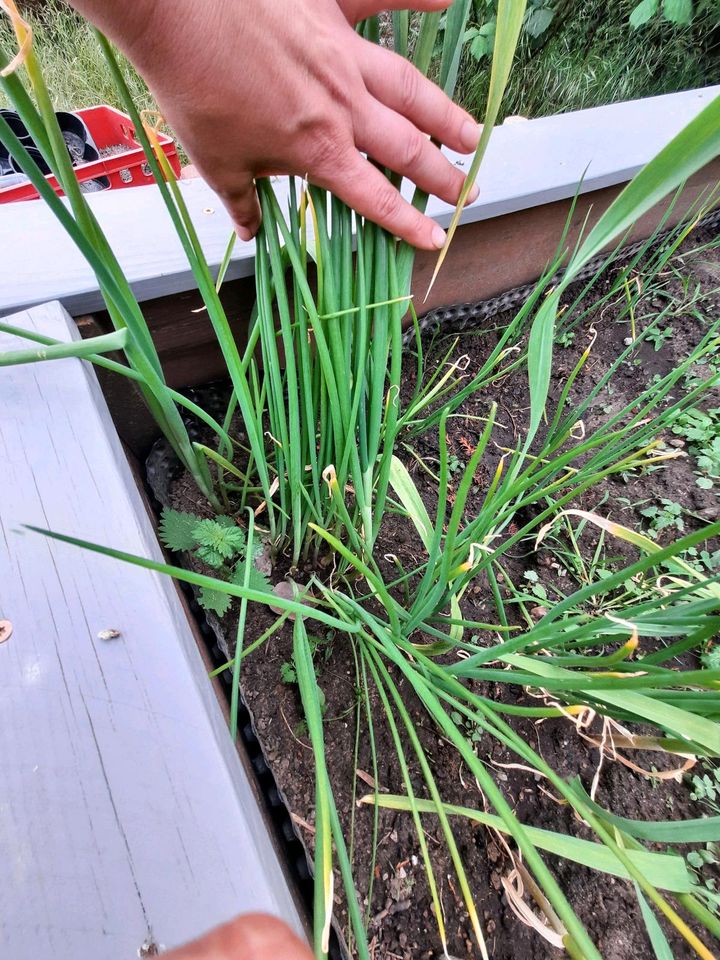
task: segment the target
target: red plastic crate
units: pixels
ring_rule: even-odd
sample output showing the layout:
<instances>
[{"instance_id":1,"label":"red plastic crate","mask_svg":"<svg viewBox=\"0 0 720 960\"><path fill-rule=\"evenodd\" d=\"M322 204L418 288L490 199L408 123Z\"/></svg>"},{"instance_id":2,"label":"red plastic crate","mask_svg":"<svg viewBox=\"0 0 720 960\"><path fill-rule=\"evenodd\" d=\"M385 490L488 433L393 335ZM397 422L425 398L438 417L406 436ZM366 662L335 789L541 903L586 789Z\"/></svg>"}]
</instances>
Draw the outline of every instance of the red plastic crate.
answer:
<instances>
[{"instance_id":1,"label":"red plastic crate","mask_svg":"<svg viewBox=\"0 0 720 960\"><path fill-rule=\"evenodd\" d=\"M127 148L124 152L103 157L97 161L79 164L74 169L79 182L105 177L109 182L108 190L138 186L153 182L152 174L141 146L135 138L135 133L130 117L107 104L74 111L84 121L99 152L104 148L121 145ZM1 188L2 182L0 177L0 203L12 202L20 200L36 199L39 195L31 183L27 183ZM173 139L158 132L158 141L176 175L180 175L180 162ZM63 193L55 177L50 174L46 179L59 195Z\"/></svg>"}]
</instances>

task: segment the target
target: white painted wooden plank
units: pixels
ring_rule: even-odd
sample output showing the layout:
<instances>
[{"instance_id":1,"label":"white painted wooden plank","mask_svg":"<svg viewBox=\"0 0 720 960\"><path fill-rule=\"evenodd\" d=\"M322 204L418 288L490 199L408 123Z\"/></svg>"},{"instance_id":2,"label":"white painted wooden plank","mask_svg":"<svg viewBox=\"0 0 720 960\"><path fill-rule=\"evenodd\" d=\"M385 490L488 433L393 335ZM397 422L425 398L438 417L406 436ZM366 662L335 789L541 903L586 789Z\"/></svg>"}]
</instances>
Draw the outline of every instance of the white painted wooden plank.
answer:
<instances>
[{"instance_id":1,"label":"white painted wooden plank","mask_svg":"<svg viewBox=\"0 0 720 960\"><path fill-rule=\"evenodd\" d=\"M299 918L172 583L166 578L19 530L21 523L35 524L159 559L160 550L93 372L75 359L0 370L0 617L13 621L14 633L0 648L0 953L6 960L131 959L148 937L172 947L243 910L261 909L280 914L300 931ZM77 336L74 324L57 302L15 317L12 322L60 339ZM98 632L111 628L120 631L118 639L99 640ZM0 334L0 350L19 344Z\"/></svg>"},{"instance_id":2,"label":"white painted wooden plank","mask_svg":"<svg viewBox=\"0 0 720 960\"><path fill-rule=\"evenodd\" d=\"M481 193L477 201L463 212L463 222L470 222L573 196L581 179L583 193L626 181L720 92L720 85L532 120L507 124L494 131L480 177ZM91 270L41 201L0 205L0 315L56 297L75 315L103 305ZM193 288L195 284L156 187L148 186L87 196L140 300ZM200 180L180 182L209 263L216 268L221 262L232 226L217 196ZM253 274L254 243L237 243L228 279ZM427 211L445 227L449 222L453 208L433 197ZM447 151L458 167L466 169L470 159ZM278 181L278 193L287 195L287 187Z\"/></svg>"}]
</instances>

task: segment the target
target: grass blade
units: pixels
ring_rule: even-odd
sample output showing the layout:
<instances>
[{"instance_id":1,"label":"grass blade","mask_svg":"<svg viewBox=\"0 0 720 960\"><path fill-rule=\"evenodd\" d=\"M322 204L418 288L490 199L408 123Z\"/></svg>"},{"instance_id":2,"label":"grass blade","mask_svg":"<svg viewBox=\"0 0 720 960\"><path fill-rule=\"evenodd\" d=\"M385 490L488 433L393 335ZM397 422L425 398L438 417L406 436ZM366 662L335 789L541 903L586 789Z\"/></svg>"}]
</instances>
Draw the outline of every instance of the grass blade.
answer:
<instances>
[{"instance_id":1,"label":"grass blade","mask_svg":"<svg viewBox=\"0 0 720 960\"><path fill-rule=\"evenodd\" d=\"M430 551L433 538L434 528L424 503L416 486L406 467L397 457L393 456L390 469L389 482L410 517L427 551Z\"/></svg>"},{"instance_id":2,"label":"grass blade","mask_svg":"<svg viewBox=\"0 0 720 960\"><path fill-rule=\"evenodd\" d=\"M313 918L314 942L316 958L326 957L329 949L329 938L333 906L332 832L330 816L329 795L330 789L325 758L321 701L309 645L302 618L297 616L294 624L293 639L293 656L302 703L314 756L316 784L314 883L315 892Z\"/></svg>"},{"instance_id":3,"label":"grass blade","mask_svg":"<svg viewBox=\"0 0 720 960\"><path fill-rule=\"evenodd\" d=\"M526 835L535 847L557 856L622 879L630 879L630 875L610 849L598 843L540 828L525 825ZM627 851L627 855L655 886L676 893L689 893L692 888L692 881L684 860L678 855L638 850ZM461 816L508 835L509 830L502 818L496 815L454 804L443 804L444 811L450 816ZM376 801L381 807L396 810L410 811L409 797L381 793ZM419 812L436 813L435 801L414 799ZM362 803L375 803L374 795L369 795L360 799Z\"/></svg>"},{"instance_id":4,"label":"grass blade","mask_svg":"<svg viewBox=\"0 0 720 960\"><path fill-rule=\"evenodd\" d=\"M23 525L26 529L58 541L90 550L97 553L167 575L179 580L212 590L218 590L239 598L245 597L250 601L259 603L293 613L300 617L309 617L346 632L358 632L359 626L351 622L337 619L314 606L293 600L289 600L274 594L245 587L158 561L155 561L88 541L30 525Z\"/></svg>"},{"instance_id":5,"label":"grass blade","mask_svg":"<svg viewBox=\"0 0 720 960\"><path fill-rule=\"evenodd\" d=\"M634 886L644 924L656 958L656 960L674 960L674 956L666 938L659 923L637 883Z\"/></svg>"},{"instance_id":6,"label":"grass blade","mask_svg":"<svg viewBox=\"0 0 720 960\"><path fill-rule=\"evenodd\" d=\"M615 815L606 810L590 798L578 777L573 783L574 788L582 798L596 813L610 824L629 836L657 843L697 843L714 842L720 840L720 816L707 817L684 821L655 821L633 820Z\"/></svg>"},{"instance_id":7,"label":"grass blade","mask_svg":"<svg viewBox=\"0 0 720 960\"><path fill-rule=\"evenodd\" d=\"M0 367L75 357L80 359L113 351L123 349L128 339L128 330L125 329L79 341L63 342L43 347L39 349L29 349L14 351L10 351L0 354Z\"/></svg>"},{"instance_id":8,"label":"grass blade","mask_svg":"<svg viewBox=\"0 0 720 960\"><path fill-rule=\"evenodd\" d=\"M508 79L523 22L526 6L526 0L499 0L496 19L496 31L489 89L483 127L480 140L448 230L446 240L438 258L425 299L427 299L444 261L458 224L467 196L476 179L490 139L497 118Z\"/></svg>"},{"instance_id":9,"label":"grass blade","mask_svg":"<svg viewBox=\"0 0 720 960\"><path fill-rule=\"evenodd\" d=\"M691 121L633 178L599 220L573 258L563 281L563 287L567 285L582 267L600 252L607 245L626 231L646 212L677 187L720 154L720 96L718 96Z\"/></svg>"},{"instance_id":10,"label":"grass blade","mask_svg":"<svg viewBox=\"0 0 720 960\"><path fill-rule=\"evenodd\" d=\"M470 0L455 0L446 15L445 27L439 77L439 84L448 96L452 97L455 88L463 45L463 37L470 7Z\"/></svg>"},{"instance_id":11,"label":"grass blade","mask_svg":"<svg viewBox=\"0 0 720 960\"><path fill-rule=\"evenodd\" d=\"M237 739L238 719L240 691L240 670L243 656L242 652L248 600L247 595L241 598L238 622L236 633L236 646L232 676L230 715L230 734L234 743ZM247 591L254 562L253 544L254 536L254 518L252 510L248 508L249 519L243 573L243 587Z\"/></svg>"},{"instance_id":12,"label":"grass blade","mask_svg":"<svg viewBox=\"0 0 720 960\"><path fill-rule=\"evenodd\" d=\"M625 689L604 689L596 691L589 685L583 692L590 697L633 714L642 721L649 722L676 735L692 744L698 743L716 756L720 755L720 725L712 721L644 694ZM501 656L502 660L514 666L521 667L542 678L565 679L577 682L579 674L531 657L510 654ZM683 675L678 673L678 683L682 683Z\"/></svg>"}]
</instances>

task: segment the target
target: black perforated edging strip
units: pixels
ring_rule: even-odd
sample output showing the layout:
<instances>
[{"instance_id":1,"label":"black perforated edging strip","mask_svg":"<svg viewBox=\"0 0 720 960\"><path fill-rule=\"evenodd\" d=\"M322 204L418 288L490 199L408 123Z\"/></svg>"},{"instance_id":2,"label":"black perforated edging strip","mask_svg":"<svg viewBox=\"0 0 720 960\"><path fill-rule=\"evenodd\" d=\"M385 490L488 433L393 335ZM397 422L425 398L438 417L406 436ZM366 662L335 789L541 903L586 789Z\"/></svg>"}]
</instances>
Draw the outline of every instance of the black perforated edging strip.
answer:
<instances>
[{"instance_id":1,"label":"black perforated edging strip","mask_svg":"<svg viewBox=\"0 0 720 960\"><path fill-rule=\"evenodd\" d=\"M420 318L419 325L422 335L430 335L442 329L444 333L453 333L477 326L493 316L518 307L527 300L537 286L537 280L512 289L495 297L481 301L440 307L432 310ZM590 261L578 273L572 282L582 282L591 279L608 259L608 254L601 254ZM630 259L648 244L648 240L642 240L622 247L618 256L619 263ZM697 227L710 228L720 225L720 207L700 219ZM649 246L656 247L675 232L671 229L658 234ZM403 344L408 345L414 341L415 333L413 328L409 328L403 335ZM550 284L555 284L561 278L564 270L560 269L552 277Z\"/></svg>"}]
</instances>

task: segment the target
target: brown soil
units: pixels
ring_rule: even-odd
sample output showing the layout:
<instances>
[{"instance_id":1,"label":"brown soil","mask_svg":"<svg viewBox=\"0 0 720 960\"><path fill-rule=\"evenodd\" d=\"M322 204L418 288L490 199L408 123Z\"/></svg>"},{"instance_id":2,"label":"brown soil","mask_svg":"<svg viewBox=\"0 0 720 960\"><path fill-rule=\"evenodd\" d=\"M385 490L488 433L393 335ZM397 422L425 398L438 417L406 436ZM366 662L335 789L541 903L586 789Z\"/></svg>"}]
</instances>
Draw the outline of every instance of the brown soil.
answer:
<instances>
[{"instance_id":1,"label":"brown soil","mask_svg":"<svg viewBox=\"0 0 720 960\"><path fill-rule=\"evenodd\" d=\"M281 680L281 666L291 661L291 630L283 629L243 665L242 689L266 758L311 850L314 813L313 759L303 724L297 687ZM442 953L417 840L409 814L381 811L373 898L369 906L372 958L431 958ZM362 776L372 771L370 745L362 727L356 764L354 759L357 688L353 658L346 639L315 629L317 677L326 699L325 732L328 765L341 819L347 831L355 799L371 791ZM503 892L502 879L513 866L501 844L486 829L455 820L456 839L474 893L490 956L498 960L535 960L562 955L516 918ZM651 957L652 953L631 885L548 855L547 860L605 960ZM720 258L711 251L675 265L703 287L703 301L672 319L674 334L657 353L649 343L642 348L640 364L626 367L615 377L612 396L599 396L590 418L598 420L632 397L656 374L672 369L704 331L706 320L720 316ZM656 501L661 497L680 502L694 515L685 517L686 526L717 516L717 494L696 487L691 458L680 458L653 472L618 478L586 493L576 505L591 509L604 503L615 519L635 528L643 522L636 509L620 502ZM599 776L598 802L617 814L631 818L678 819L701 816L685 782L650 780L606 759ZM518 759L499 743L482 735L475 745L522 822L580 836L590 836L538 775L511 767ZM629 327L617 321L610 305L578 327L574 343L557 351L551 396L555 399L588 340L590 319L600 331L590 360L573 388L576 399L586 395L621 349ZM598 750L580 738L569 720L546 720L541 723L521 719L512 725L565 778L579 776L588 790L598 767ZM414 696L401 681L399 686L446 801L483 809L483 795L453 747L437 732ZM423 819L441 895L450 952L457 957L480 957L436 818ZM511 447L526 428L528 402L525 375L521 371L466 401L462 413L485 417L490 399L498 401L503 445ZM551 551L528 542L505 558L512 582L523 583L525 571L533 570L547 589L576 587L556 569ZM395 753L377 697L373 696L379 787L394 793L405 793ZM361 902L366 901L372 848L372 812L369 806L354 807L354 869ZM396 553L407 567L423 556L414 529L394 515L388 517L376 554ZM453 354L470 356L469 370L476 369L490 350L505 317L500 316L483 329L463 334ZM468 445L478 442L477 421L456 418L448 429L450 450L464 465ZM468 593L463 612L468 619L485 620L493 615L487 585L480 579ZM535 704L521 688L498 684L475 689L505 702ZM274 615L256 606L247 620L246 644L271 624ZM182 479L173 490L173 506L199 511L192 485ZM435 492L428 475L409 457L407 463L433 514ZM415 440L415 450L431 464L437 453L437 436L427 435ZM636 554L621 542L607 545L616 562L633 560ZM642 767L669 766L658 754L631 757ZM418 767L407 750L412 778L420 796L426 795ZM677 959L691 955L688 947L666 930ZM336 917L342 930L347 931L347 910L338 893ZM488 463L473 498L481 498L495 464ZM430 347L437 362L449 345L448 340ZM668 277L667 290L683 297L679 280ZM591 535L583 539L583 553L589 557L596 542ZM406 391L412 387L413 358L409 358ZM227 619L227 636L234 636L232 613Z\"/></svg>"}]
</instances>

